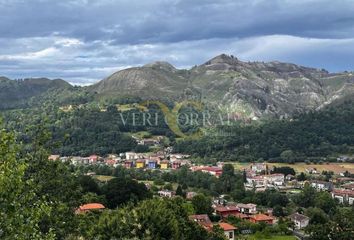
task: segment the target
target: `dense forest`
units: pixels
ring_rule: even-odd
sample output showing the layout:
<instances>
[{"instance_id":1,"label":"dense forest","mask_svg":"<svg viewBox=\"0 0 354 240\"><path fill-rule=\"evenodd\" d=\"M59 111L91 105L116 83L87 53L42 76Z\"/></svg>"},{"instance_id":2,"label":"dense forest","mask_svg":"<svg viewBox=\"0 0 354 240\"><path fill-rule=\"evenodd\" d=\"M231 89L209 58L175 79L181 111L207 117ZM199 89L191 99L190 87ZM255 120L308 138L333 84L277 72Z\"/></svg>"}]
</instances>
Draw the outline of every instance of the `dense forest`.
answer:
<instances>
[{"instance_id":1,"label":"dense forest","mask_svg":"<svg viewBox=\"0 0 354 240\"><path fill-rule=\"evenodd\" d=\"M63 155L77 155L86 156L94 153L102 155L130 151L141 151L132 137L132 134L141 131L147 132L151 135L161 135L166 136L176 152L191 154L194 158L226 160L233 161L248 161L263 160L283 162L335 160L338 154L352 154L354 143L354 125L352 121L354 114L354 103L353 98L349 98L345 101L329 106L321 110L301 114L285 120L270 119L239 124L240 120L229 126L200 127L206 132L202 138L190 140L181 138L172 131L166 122L160 108L156 104L144 109L140 108L141 99L130 97L99 97L80 88L71 87L59 90L53 89L42 95L30 98L27 103L29 107L23 108L19 106L15 109L3 111L1 113L6 128L17 132L19 141L28 145L36 135L39 126L52 132L52 139L48 141L47 146L53 153ZM196 130L198 126L184 125L179 128L187 135ZM148 124L143 114L157 117L158 121L151 120L152 124ZM188 114L194 111L192 107L181 108L180 112ZM168 109L173 109L175 103L167 102Z\"/></svg>"},{"instance_id":2,"label":"dense forest","mask_svg":"<svg viewBox=\"0 0 354 240\"><path fill-rule=\"evenodd\" d=\"M260 159L291 163L297 161L303 161L307 159L315 160L320 160L324 157L329 157L334 156L339 153L353 153L354 139L354 100L349 100L337 105L328 107L320 111L309 112L296 116L291 120L276 120L268 121L261 125L237 126L230 127L226 126L218 128L211 133L213 137L207 136L201 139L197 140L178 141L174 147L176 152L183 152L191 154L195 156L222 159L227 160L252 161Z\"/></svg>"}]
</instances>

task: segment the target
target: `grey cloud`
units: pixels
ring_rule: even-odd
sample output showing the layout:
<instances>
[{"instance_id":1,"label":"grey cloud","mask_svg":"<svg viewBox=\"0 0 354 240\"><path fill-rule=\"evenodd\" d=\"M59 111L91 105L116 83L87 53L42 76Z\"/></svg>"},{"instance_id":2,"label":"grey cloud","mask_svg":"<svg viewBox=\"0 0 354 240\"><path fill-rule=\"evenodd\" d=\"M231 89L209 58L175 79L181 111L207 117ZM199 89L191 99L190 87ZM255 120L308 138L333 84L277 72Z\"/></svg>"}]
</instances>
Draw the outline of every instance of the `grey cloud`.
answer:
<instances>
[{"instance_id":1,"label":"grey cloud","mask_svg":"<svg viewBox=\"0 0 354 240\"><path fill-rule=\"evenodd\" d=\"M86 41L101 40L112 40L115 44L158 42L176 42L186 40L197 40L213 38L223 38L246 37L257 35L271 35L276 34L295 35L305 37L322 37L341 38L354 36L352 29L353 24L354 2L349 0L337 1L322 0L302 1L235 0L209 1L202 0L194 1L190 0L178 1L151 0L109 1L54 1L34 0L32 1L10 1L0 8L0 36L9 38L41 36L47 36L54 32L62 36L80 38Z\"/></svg>"},{"instance_id":2,"label":"grey cloud","mask_svg":"<svg viewBox=\"0 0 354 240\"><path fill-rule=\"evenodd\" d=\"M33 38L33 45L29 39L25 40L26 44L37 46L35 42L40 41L43 45L44 50L22 54L6 55L0 54L0 74L15 78L34 77L45 76L55 78L62 78L76 84L87 84L95 82L119 70L132 66L137 66L158 60L167 61L180 68L188 68L194 65L203 63L213 57L223 52L234 55L245 61L271 61L276 60L290 62L320 68L327 68L332 71L350 70L354 61L354 39L324 39L306 38L284 35L270 35L258 37L225 39L219 38L204 40L184 41L177 43L163 43L127 45L111 45L104 42L87 43L74 39L69 39L57 37L51 37L43 39Z\"/></svg>"},{"instance_id":3,"label":"grey cloud","mask_svg":"<svg viewBox=\"0 0 354 240\"><path fill-rule=\"evenodd\" d=\"M64 1L38 0L0 0L0 74L15 78L46 76L56 78L60 77L78 84L86 84L99 80L116 71L125 67L141 65L156 60L168 61L179 67L188 67L202 63L220 53L232 54L244 60L276 60L290 62L337 71L352 70L354 61L354 2L349 0L336 1L326 0L218 0L119 0L68 0Z\"/></svg>"}]
</instances>

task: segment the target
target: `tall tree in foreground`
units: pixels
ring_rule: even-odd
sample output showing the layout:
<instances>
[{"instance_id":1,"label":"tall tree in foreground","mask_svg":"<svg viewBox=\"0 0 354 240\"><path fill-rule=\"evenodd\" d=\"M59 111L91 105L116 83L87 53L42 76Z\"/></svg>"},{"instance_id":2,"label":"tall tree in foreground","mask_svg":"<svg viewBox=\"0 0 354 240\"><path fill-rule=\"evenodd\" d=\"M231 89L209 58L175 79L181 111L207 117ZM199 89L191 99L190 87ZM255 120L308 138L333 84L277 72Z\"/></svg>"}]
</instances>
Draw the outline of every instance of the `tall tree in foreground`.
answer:
<instances>
[{"instance_id":1,"label":"tall tree in foreground","mask_svg":"<svg viewBox=\"0 0 354 240\"><path fill-rule=\"evenodd\" d=\"M42 239L54 239L54 235L50 229L46 234L41 233L39 226L40 219L50 215L51 209L43 198L36 196L36 190L32 180L24 178L27 166L23 160L18 158L19 147L15 142L15 138L13 134L9 133L4 130L0 130L0 220L0 239L14 239L18 240L31 239L37 240Z\"/></svg>"},{"instance_id":2,"label":"tall tree in foreground","mask_svg":"<svg viewBox=\"0 0 354 240\"><path fill-rule=\"evenodd\" d=\"M39 223L39 226L42 233L48 233L51 231L55 233L57 239L64 239L77 231L77 224L75 218L74 210L79 207L82 196L82 189L76 176L71 172L68 164L57 161L49 161L48 158L49 154L48 149L51 147L47 144L52 139L51 135L46 126L46 121L42 121L36 126L32 126L30 131L32 135L31 150L25 153L28 166L25 171L25 179L31 180L36 187L35 191L37 200L44 197L48 200L52 209L52 214L47 216L42 216Z\"/></svg>"},{"instance_id":3,"label":"tall tree in foreground","mask_svg":"<svg viewBox=\"0 0 354 240\"><path fill-rule=\"evenodd\" d=\"M165 239L178 240L196 240L203 239L207 240L218 239L222 239L223 235L216 233L209 233L195 223L188 219L188 212L183 206L183 198L176 198L171 200L167 199L151 199L140 202L135 206L131 205L111 211L107 211L102 214L97 225L94 226L93 235L94 238L99 240L122 239L130 239L161 240Z\"/></svg>"}]
</instances>

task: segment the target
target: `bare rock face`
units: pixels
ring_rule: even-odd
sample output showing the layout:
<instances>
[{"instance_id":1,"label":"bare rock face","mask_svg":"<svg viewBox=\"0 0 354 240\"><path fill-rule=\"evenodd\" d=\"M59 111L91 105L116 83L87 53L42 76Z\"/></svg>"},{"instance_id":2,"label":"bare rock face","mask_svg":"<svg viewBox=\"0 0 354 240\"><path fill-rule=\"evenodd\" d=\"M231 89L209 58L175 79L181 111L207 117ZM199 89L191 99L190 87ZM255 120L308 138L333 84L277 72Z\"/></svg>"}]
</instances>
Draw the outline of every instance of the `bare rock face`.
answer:
<instances>
[{"instance_id":1,"label":"bare rock face","mask_svg":"<svg viewBox=\"0 0 354 240\"><path fill-rule=\"evenodd\" d=\"M222 106L232 111L244 113L251 117L258 118L266 115L279 117L290 116L296 113L317 109L354 93L354 78L353 73L330 73L325 70L304 67L289 63L275 62L243 62L232 56L222 54L202 64L189 70L180 70L165 62L156 62L139 67L127 69L117 72L89 88L90 90L103 94L112 94L138 96L144 99L169 98L174 100L186 95L190 97L196 96L206 102Z\"/></svg>"}]
</instances>

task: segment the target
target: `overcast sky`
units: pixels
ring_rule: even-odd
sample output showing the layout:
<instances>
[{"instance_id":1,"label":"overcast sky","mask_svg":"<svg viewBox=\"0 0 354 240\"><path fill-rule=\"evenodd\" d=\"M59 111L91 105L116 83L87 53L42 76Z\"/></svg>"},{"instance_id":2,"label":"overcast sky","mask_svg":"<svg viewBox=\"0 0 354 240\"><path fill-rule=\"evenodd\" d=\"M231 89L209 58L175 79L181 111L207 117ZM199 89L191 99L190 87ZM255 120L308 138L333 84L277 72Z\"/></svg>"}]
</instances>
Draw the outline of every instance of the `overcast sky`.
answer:
<instances>
[{"instance_id":1,"label":"overcast sky","mask_svg":"<svg viewBox=\"0 0 354 240\"><path fill-rule=\"evenodd\" d=\"M0 75L12 78L38 77L61 78L75 84L88 84L98 81L112 73L124 68L141 65L158 60L167 61L179 68L186 68L203 63L213 57L222 53L231 54L242 60L253 60L267 61L278 60L335 71L354 70L354 0L173 0L6 0L0 0Z\"/></svg>"}]
</instances>

